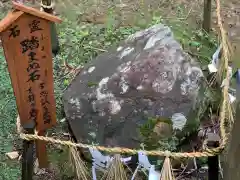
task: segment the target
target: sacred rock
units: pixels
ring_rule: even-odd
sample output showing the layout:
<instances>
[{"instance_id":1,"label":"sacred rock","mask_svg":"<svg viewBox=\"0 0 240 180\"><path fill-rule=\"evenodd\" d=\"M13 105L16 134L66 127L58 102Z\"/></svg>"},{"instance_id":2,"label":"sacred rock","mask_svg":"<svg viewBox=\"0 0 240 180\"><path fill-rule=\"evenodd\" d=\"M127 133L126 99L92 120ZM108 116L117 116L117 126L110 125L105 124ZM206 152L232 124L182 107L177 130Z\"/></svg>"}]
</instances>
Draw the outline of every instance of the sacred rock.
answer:
<instances>
[{"instance_id":1,"label":"sacred rock","mask_svg":"<svg viewBox=\"0 0 240 180\"><path fill-rule=\"evenodd\" d=\"M152 130L158 135L164 132L169 136L169 132L172 133L176 130L182 132L188 133L194 128L189 128L196 123L198 97L202 82L203 77L203 73L196 61L184 52L180 44L176 41L170 28L162 24L157 24L145 30L137 32L130 36L116 47L111 49L107 52L102 54L85 66L83 70L76 76L64 94L64 108L66 117L75 136L79 142L86 143L92 143L107 146L118 146L132 148L138 148L142 142L141 134L139 129L150 120L148 118L169 119L172 127L165 130L159 130L159 127L167 127L163 124Z\"/></svg>"}]
</instances>

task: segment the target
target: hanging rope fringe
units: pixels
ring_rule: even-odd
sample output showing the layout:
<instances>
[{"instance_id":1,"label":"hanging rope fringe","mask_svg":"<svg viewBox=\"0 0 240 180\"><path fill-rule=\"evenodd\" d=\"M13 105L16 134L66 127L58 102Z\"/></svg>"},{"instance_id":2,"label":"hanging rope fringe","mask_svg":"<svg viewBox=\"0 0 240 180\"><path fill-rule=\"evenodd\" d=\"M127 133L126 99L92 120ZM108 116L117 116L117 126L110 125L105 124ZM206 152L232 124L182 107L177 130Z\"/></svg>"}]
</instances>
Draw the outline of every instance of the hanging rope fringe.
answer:
<instances>
[{"instance_id":1,"label":"hanging rope fringe","mask_svg":"<svg viewBox=\"0 0 240 180\"><path fill-rule=\"evenodd\" d=\"M172 168L171 162L169 157L166 157L164 161L164 162L161 172L160 180L175 180L175 179Z\"/></svg>"},{"instance_id":2,"label":"hanging rope fringe","mask_svg":"<svg viewBox=\"0 0 240 180\"><path fill-rule=\"evenodd\" d=\"M76 174L77 178L83 180L87 180L91 179L89 172L85 164L81 158L78 151L76 147L69 147L70 155L70 159L71 165L73 169Z\"/></svg>"},{"instance_id":3,"label":"hanging rope fringe","mask_svg":"<svg viewBox=\"0 0 240 180\"><path fill-rule=\"evenodd\" d=\"M114 156L112 162L111 162L107 171L104 175L102 179L103 180L128 180L126 173L124 169L124 167L121 160L121 156L117 154L117 155Z\"/></svg>"}]
</instances>

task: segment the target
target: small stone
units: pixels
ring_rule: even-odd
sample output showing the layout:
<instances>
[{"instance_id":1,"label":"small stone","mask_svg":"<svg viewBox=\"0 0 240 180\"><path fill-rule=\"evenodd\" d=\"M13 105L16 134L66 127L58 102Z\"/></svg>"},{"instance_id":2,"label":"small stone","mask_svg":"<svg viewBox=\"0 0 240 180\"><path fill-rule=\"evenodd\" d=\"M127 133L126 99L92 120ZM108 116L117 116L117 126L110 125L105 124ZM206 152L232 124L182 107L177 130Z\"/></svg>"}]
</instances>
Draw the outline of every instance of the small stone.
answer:
<instances>
[{"instance_id":1,"label":"small stone","mask_svg":"<svg viewBox=\"0 0 240 180\"><path fill-rule=\"evenodd\" d=\"M12 160L17 159L19 157L19 153L16 151L12 151L14 152L10 152L6 153L6 156Z\"/></svg>"},{"instance_id":2,"label":"small stone","mask_svg":"<svg viewBox=\"0 0 240 180\"><path fill-rule=\"evenodd\" d=\"M36 175L43 175L47 173L46 169L42 168L43 169L38 169L36 173Z\"/></svg>"},{"instance_id":3,"label":"small stone","mask_svg":"<svg viewBox=\"0 0 240 180\"><path fill-rule=\"evenodd\" d=\"M228 19L229 18L231 17L231 14L228 14L226 15Z\"/></svg>"},{"instance_id":4,"label":"small stone","mask_svg":"<svg viewBox=\"0 0 240 180\"><path fill-rule=\"evenodd\" d=\"M122 4L117 4L116 7L123 8L127 6L126 4L120 3Z\"/></svg>"},{"instance_id":5,"label":"small stone","mask_svg":"<svg viewBox=\"0 0 240 180\"><path fill-rule=\"evenodd\" d=\"M207 133L207 140L210 142L220 142L220 138L221 139L219 135L215 133Z\"/></svg>"},{"instance_id":6,"label":"small stone","mask_svg":"<svg viewBox=\"0 0 240 180\"><path fill-rule=\"evenodd\" d=\"M92 73L95 69L94 65L92 68L91 66L88 70L88 73Z\"/></svg>"},{"instance_id":7,"label":"small stone","mask_svg":"<svg viewBox=\"0 0 240 180\"><path fill-rule=\"evenodd\" d=\"M206 170L208 170L208 166L205 166L201 167L201 169Z\"/></svg>"},{"instance_id":8,"label":"small stone","mask_svg":"<svg viewBox=\"0 0 240 180\"><path fill-rule=\"evenodd\" d=\"M70 136L70 134L68 133L63 133L64 136Z\"/></svg>"}]
</instances>

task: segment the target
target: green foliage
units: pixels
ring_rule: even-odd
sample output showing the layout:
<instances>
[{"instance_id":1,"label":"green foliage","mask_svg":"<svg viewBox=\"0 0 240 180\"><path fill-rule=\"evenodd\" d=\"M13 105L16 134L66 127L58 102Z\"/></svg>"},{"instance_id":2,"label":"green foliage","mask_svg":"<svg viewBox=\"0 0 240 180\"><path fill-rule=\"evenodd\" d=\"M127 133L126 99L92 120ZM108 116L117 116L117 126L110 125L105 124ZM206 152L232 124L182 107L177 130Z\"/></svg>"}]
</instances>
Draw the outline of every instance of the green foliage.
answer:
<instances>
[{"instance_id":1,"label":"green foliage","mask_svg":"<svg viewBox=\"0 0 240 180\"><path fill-rule=\"evenodd\" d=\"M172 121L169 119L161 117L162 118L149 118L147 122L141 126L139 128L140 136L141 134L143 144L142 145L144 148L144 150L157 150L164 151L166 150L171 151L173 152L177 150L177 148L178 138L177 138L174 133L171 137L159 137L153 130L156 124L160 122L166 123L170 125L172 125ZM162 167L163 160L158 158L158 157L153 156L149 156L149 161L153 164L157 165L157 169L160 169L161 165Z\"/></svg>"},{"instance_id":2,"label":"green foliage","mask_svg":"<svg viewBox=\"0 0 240 180\"><path fill-rule=\"evenodd\" d=\"M49 160L54 166L57 169L58 173L59 179L65 179L63 178L70 179L70 177L74 177L74 175L73 171L71 167L70 160L70 155L69 148L67 147L63 147L62 145L61 149L58 150L54 149L50 149L48 153L49 155Z\"/></svg>"},{"instance_id":3,"label":"green foliage","mask_svg":"<svg viewBox=\"0 0 240 180\"><path fill-rule=\"evenodd\" d=\"M19 169L19 164L17 163L11 162L5 159L5 160L0 162L0 169L1 167L0 171L1 175L0 173L0 180L16 180L20 178L21 176Z\"/></svg>"},{"instance_id":4,"label":"green foliage","mask_svg":"<svg viewBox=\"0 0 240 180\"><path fill-rule=\"evenodd\" d=\"M169 119L161 117L162 118L149 118L147 122L141 126L139 128L140 135L141 135L143 140L144 146L145 149L150 150L156 150L154 149L162 150L166 150L175 151L176 149L176 144L177 138L173 135L172 137L168 138L161 138L154 133L154 127L155 127L157 123L161 122L166 123L170 125L172 125L172 121Z\"/></svg>"},{"instance_id":5,"label":"green foliage","mask_svg":"<svg viewBox=\"0 0 240 180\"><path fill-rule=\"evenodd\" d=\"M12 151L13 147L13 143L16 139L16 135L14 133L10 133L15 131L16 110L16 105L14 96L13 91L11 87L11 82L9 78L9 75L6 62L5 61L3 54L2 49L0 49L0 72L1 76L0 81L0 170L1 178L8 180L13 180L17 179L19 175L18 165L19 164L8 161L5 155L6 152L8 152ZM8 162L7 164L4 162Z\"/></svg>"},{"instance_id":6,"label":"green foliage","mask_svg":"<svg viewBox=\"0 0 240 180\"><path fill-rule=\"evenodd\" d=\"M140 128L140 130L139 128L140 132L143 137L147 137L150 136L153 131L154 128L157 123L157 118L149 118L147 122L148 123L143 124Z\"/></svg>"},{"instance_id":7,"label":"green foliage","mask_svg":"<svg viewBox=\"0 0 240 180\"><path fill-rule=\"evenodd\" d=\"M161 117L162 118L158 118L152 117L147 119L149 120L139 128L141 129L139 129L142 136L146 137L150 136L153 131L154 128L158 122L162 122L167 123L171 125L172 125L172 121L170 119Z\"/></svg>"}]
</instances>

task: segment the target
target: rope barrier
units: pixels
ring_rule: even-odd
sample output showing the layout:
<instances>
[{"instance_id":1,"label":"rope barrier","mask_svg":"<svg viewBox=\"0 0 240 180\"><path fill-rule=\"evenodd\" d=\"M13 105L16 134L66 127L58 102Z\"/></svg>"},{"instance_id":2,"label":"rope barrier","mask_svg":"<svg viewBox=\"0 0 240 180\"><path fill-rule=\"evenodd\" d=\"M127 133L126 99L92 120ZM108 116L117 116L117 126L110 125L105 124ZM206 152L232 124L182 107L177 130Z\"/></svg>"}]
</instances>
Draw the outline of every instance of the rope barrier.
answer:
<instances>
[{"instance_id":1,"label":"rope barrier","mask_svg":"<svg viewBox=\"0 0 240 180\"><path fill-rule=\"evenodd\" d=\"M58 139L50 138L52 137L39 136L35 134L28 134L20 133L20 138L29 141L35 140L39 140L55 144L58 144L68 146L83 148L87 148L87 149L91 148L110 153L131 154L136 154L140 151L142 151L146 153L146 155L161 156L165 156L175 158L187 158L204 157L215 156L219 154L224 150L227 143L228 137L224 124L227 119L226 114L228 114L228 112L226 112L227 106L229 102L228 92L229 86L229 75L228 71L229 53L226 35L226 33L223 27L222 21L220 13L221 9L220 2L219 0L216 0L217 5L216 14L217 12L218 24L220 29L220 33L222 41L223 46L224 68L226 72L226 78L227 80L225 85L223 88L223 101L220 114L220 129L222 141L219 147L210 149L207 149L202 152L179 152L159 151L155 150L151 151L146 151L134 149L125 148L121 147L113 147L95 146L86 144L78 143L74 143L71 141L65 141Z\"/></svg>"},{"instance_id":2,"label":"rope barrier","mask_svg":"<svg viewBox=\"0 0 240 180\"><path fill-rule=\"evenodd\" d=\"M84 148L88 149L91 148L110 153L130 154L136 154L140 151L142 151L147 154L145 155L162 156L167 156L175 158L181 158L185 157L190 158L199 157L203 157L214 156L220 153L223 149L221 146L217 148L211 149L207 149L203 152L190 152L180 153L165 151L156 151L158 150L150 151L146 151L134 149L125 148L121 147L111 147L97 146L79 143L74 143L71 141L64 141L57 139L56 139L49 137L35 135L27 134L20 134L20 137L25 140L30 141L35 140L39 140L49 142L55 144L59 144L67 146L71 146L75 147Z\"/></svg>"}]
</instances>

